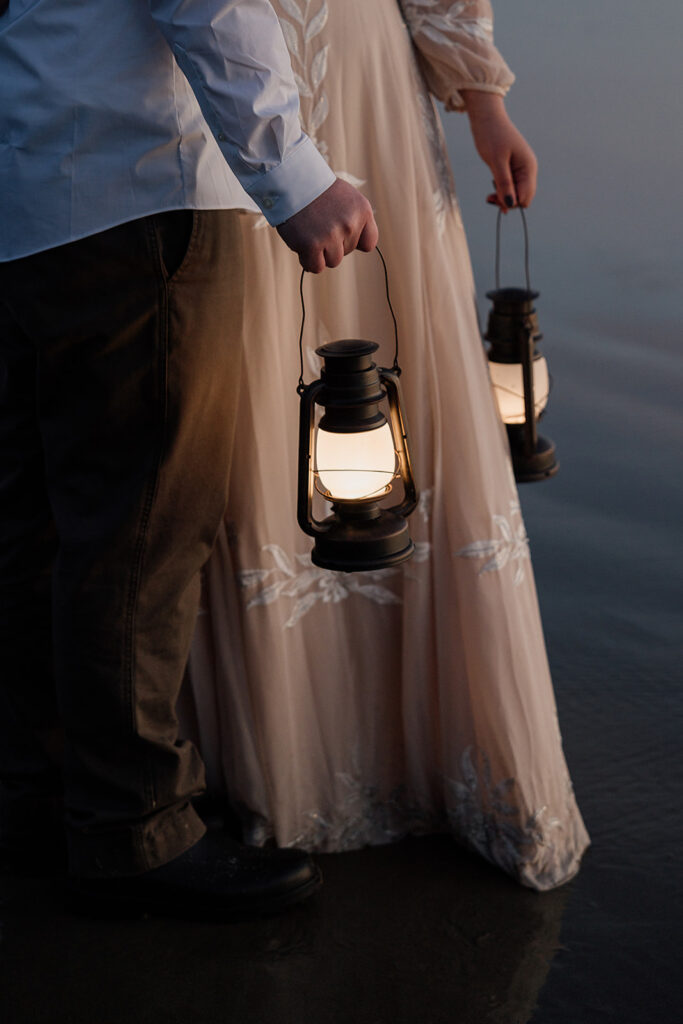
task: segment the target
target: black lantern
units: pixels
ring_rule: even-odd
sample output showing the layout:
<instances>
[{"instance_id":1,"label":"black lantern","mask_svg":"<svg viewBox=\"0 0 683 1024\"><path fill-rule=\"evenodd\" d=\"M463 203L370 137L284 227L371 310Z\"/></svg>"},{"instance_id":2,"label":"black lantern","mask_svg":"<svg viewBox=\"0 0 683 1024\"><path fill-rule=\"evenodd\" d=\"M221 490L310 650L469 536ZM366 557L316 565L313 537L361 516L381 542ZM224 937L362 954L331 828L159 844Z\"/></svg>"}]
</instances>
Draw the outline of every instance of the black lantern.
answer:
<instances>
[{"instance_id":1,"label":"black lantern","mask_svg":"<svg viewBox=\"0 0 683 1024\"><path fill-rule=\"evenodd\" d=\"M311 558L320 567L348 572L379 569L394 566L410 557L414 549L405 517L417 506L417 493L411 467L406 422L399 381L400 371L396 356L392 370L377 367L372 358L379 345L370 341L347 339L326 344L315 351L324 360L320 379L305 385L301 375L297 391L301 398L298 483L298 521L302 530L316 539ZM315 490L331 504L332 514L320 521L313 517L313 501ZM389 508L380 505L399 476L403 485L403 500ZM323 411L316 424L316 405ZM382 410L381 405L388 406L388 418Z\"/></svg>"},{"instance_id":2,"label":"black lantern","mask_svg":"<svg viewBox=\"0 0 683 1024\"><path fill-rule=\"evenodd\" d=\"M524 228L526 288L500 288L500 236L501 212L498 213L496 244L496 289L485 294L493 303L484 337L490 344L488 355L490 376L499 411L507 430L515 477L518 482L540 481L554 475L559 468L554 443L538 434L537 424L547 405L550 387L550 379L547 362L538 349L538 344L542 338L534 303L540 294L530 288L528 235L524 211L520 208Z\"/></svg>"}]
</instances>

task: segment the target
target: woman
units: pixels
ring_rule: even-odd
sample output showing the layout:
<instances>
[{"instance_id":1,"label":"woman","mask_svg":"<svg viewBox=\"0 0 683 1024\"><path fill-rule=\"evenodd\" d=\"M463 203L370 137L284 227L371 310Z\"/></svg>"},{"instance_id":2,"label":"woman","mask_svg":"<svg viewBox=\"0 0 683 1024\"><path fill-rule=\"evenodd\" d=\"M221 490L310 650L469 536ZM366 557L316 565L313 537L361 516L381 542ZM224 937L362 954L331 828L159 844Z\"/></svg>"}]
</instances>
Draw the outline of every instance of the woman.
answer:
<instances>
[{"instance_id":1,"label":"woman","mask_svg":"<svg viewBox=\"0 0 683 1024\"><path fill-rule=\"evenodd\" d=\"M564 762L524 528L504 435L493 401L473 303L474 287L462 223L430 89L450 109L468 109L477 150L493 172L496 189L489 199L504 208L529 204L535 189L534 154L508 119L501 99L514 78L493 45L489 0L405 0L402 12L392 0L275 0L301 94L303 124L338 175L361 188L374 206L402 340L403 383L421 500L410 524L417 554L400 568L347 576L311 566L308 541L295 523L296 488L299 266L261 219L245 214L246 294L245 370L227 517L206 573L204 599L190 662L194 723L213 789L222 784L242 819L247 842L275 841L325 852L390 841L408 833L448 831L529 887L548 890L573 876L588 841ZM334 271L305 281L308 332L303 341L308 381L319 372L315 348L333 338L360 337L381 341L380 364L392 360L392 330L383 295L382 269L376 257L355 255Z\"/></svg>"}]
</instances>

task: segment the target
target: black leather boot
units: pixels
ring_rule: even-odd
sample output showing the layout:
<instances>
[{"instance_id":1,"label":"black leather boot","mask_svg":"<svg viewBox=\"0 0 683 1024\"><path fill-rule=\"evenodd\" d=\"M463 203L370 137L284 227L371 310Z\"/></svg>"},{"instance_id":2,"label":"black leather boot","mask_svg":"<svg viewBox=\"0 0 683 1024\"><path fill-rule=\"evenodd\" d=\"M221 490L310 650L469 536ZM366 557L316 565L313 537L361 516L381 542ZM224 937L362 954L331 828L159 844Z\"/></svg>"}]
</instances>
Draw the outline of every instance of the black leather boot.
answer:
<instances>
[{"instance_id":1,"label":"black leather boot","mask_svg":"<svg viewBox=\"0 0 683 1024\"><path fill-rule=\"evenodd\" d=\"M318 890L322 883L321 871L304 851L289 849L259 848L244 846L223 833L207 832L194 846L167 864L139 875L129 877L94 879L71 876L67 882L67 892L72 910L94 916L124 916L148 914L204 920L223 920L235 917L274 913L306 898Z\"/></svg>"}]
</instances>

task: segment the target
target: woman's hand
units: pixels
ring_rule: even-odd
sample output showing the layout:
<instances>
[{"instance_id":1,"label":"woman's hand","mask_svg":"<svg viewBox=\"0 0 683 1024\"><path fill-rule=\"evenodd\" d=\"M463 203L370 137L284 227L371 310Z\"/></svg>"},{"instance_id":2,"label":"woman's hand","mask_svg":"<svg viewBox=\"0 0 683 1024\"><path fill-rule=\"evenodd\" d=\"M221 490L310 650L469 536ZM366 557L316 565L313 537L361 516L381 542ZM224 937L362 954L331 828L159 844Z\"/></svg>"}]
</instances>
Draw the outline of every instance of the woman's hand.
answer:
<instances>
[{"instance_id":1,"label":"woman's hand","mask_svg":"<svg viewBox=\"0 0 683 1024\"><path fill-rule=\"evenodd\" d=\"M497 205L505 212L515 206L528 207L536 193L537 171L537 162L534 152L509 118L502 97L496 94L477 90L463 90L462 94L470 121L471 130L477 152L490 169L493 175L495 192L487 196L487 202Z\"/></svg>"}]
</instances>

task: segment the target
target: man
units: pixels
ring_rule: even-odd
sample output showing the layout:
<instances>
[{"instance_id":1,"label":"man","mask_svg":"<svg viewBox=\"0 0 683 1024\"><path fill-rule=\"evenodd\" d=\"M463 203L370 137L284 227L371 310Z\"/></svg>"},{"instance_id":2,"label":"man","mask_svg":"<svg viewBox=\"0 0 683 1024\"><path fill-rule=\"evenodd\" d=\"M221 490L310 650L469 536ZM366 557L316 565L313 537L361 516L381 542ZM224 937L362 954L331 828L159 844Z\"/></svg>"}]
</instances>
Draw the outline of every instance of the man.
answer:
<instances>
[{"instance_id":1,"label":"man","mask_svg":"<svg viewBox=\"0 0 683 1024\"><path fill-rule=\"evenodd\" d=\"M178 740L175 709L197 608L199 571L209 554L224 509L238 389L243 285L236 219L238 209L260 209L310 272L337 265L354 248L370 251L378 233L367 200L335 176L300 129L296 89L277 19L267 0L12 0L0 17L0 632L1 650L0 771L3 787L2 841L10 853L41 858L50 808L64 796L71 895L80 905L226 915L238 910L271 910L303 898L319 887L320 874L307 856L297 851L253 851L207 833L191 802L203 790L203 768L194 747Z\"/></svg>"}]
</instances>

